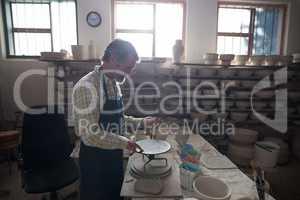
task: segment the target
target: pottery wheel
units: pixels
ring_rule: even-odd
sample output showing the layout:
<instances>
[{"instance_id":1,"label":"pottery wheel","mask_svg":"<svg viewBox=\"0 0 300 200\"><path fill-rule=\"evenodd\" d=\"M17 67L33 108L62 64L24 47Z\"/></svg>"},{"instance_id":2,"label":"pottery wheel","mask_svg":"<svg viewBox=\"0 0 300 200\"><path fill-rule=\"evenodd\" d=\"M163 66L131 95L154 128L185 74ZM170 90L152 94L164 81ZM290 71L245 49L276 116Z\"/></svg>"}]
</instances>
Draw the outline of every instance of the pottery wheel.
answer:
<instances>
[{"instance_id":1,"label":"pottery wheel","mask_svg":"<svg viewBox=\"0 0 300 200\"><path fill-rule=\"evenodd\" d=\"M148 158L141 155L132 160L132 162L130 172L133 176L140 178L162 178L168 176L171 172L172 167L171 166L169 163L170 163L169 159L166 166L166 162L165 164L164 160L156 160L150 161L152 162L145 166L145 164L148 160Z\"/></svg>"},{"instance_id":2,"label":"pottery wheel","mask_svg":"<svg viewBox=\"0 0 300 200\"><path fill-rule=\"evenodd\" d=\"M145 140L141 140L136 142L143 150L143 153L141 154L151 155L155 155L162 154L167 152L171 149L171 145L167 142L162 140L146 139Z\"/></svg>"}]
</instances>

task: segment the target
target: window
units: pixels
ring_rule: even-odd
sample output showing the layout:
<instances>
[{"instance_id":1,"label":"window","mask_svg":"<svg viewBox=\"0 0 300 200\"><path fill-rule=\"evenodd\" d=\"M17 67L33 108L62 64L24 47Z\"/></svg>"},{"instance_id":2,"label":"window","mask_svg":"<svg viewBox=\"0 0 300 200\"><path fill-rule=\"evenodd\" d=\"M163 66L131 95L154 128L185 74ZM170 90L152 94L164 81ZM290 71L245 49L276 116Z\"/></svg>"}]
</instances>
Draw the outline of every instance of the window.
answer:
<instances>
[{"instance_id":1,"label":"window","mask_svg":"<svg viewBox=\"0 0 300 200\"><path fill-rule=\"evenodd\" d=\"M59 51L63 48L71 53L71 44L77 44L76 11L75 1L71 0L42 0L44 1L38 0L25 1L17 0L5 0L4 12L5 10L7 44L8 48L8 56L39 56L41 51Z\"/></svg>"},{"instance_id":2,"label":"window","mask_svg":"<svg viewBox=\"0 0 300 200\"><path fill-rule=\"evenodd\" d=\"M217 47L218 53L223 54L229 53L230 54L253 55L268 55L281 54L283 50L283 44L285 20L286 6L284 5L262 5L235 3L228 3L224 2L219 4L218 13L218 22Z\"/></svg>"},{"instance_id":3,"label":"window","mask_svg":"<svg viewBox=\"0 0 300 200\"><path fill-rule=\"evenodd\" d=\"M115 12L114 20L114 37L130 41L136 48L140 57L172 57L172 47L175 43L175 40L184 38L183 32L184 22L184 1L160 1L162 2L154 1L155 2L147 1L122 1L114 1L114 14Z\"/></svg>"}]
</instances>

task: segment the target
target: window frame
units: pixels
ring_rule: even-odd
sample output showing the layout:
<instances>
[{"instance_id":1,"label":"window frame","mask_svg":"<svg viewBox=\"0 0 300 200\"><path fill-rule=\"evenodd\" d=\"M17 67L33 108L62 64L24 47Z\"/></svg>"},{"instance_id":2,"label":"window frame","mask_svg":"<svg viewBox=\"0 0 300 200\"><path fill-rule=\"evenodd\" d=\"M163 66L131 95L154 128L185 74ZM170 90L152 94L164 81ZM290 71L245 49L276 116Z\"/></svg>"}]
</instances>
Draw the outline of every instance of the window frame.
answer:
<instances>
[{"instance_id":1,"label":"window frame","mask_svg":"<svg viewBox=\"0 0 300 200\"><path fill-rule=\"evenodd\" d=\"M155 39L156 41L156 33L155 35L156 29L156 13L155 4L159 3L180 4L182 5L183 11L182 35L182 41L184 42L185 41L186 33L186 0L111 0L112 26L112 38L115 39L116 33L145 33L149 33L153 34L152 49L152 56L150 57L140 57L143 58L161 58L156 56L155 55L156 51L155 53L156 44ZM153 19L153 29L148 30L144 29L144 30L140 29L136 30L132 29L121 29L117 32L116 26L116 15L115 8L118 2L120 2L126 4L134 3L135 2L140 3L153 5L153 14L154 12Z\"/></svg>"},{"instance_id":2,"label":"window frame","mask_svg":"<svg viewBox=\"0 0 300 200\"><path fill-rule=\"evenodd\" d=\"M27 1L21 2L10 2L4 1L2 4L2 8L0 8L3 12L3 20L5 40L5 46L6 58L21 58L36 59L40 58L40 55L33 56L31 55L20 55L10 54L11 49L13 49L14 54L15 52L15 41L14 34L15 32L24 33L28 32L29 33L50 33L51 41L51 50L53 53L53 44L52 23L52 19L51 2L25 2ZM49 10L50 28L14 28L13 25L12 4L48 4L49 6ZM77 45L79 40L78 33L78 15L77 0L74 1L75 4L76 24L76 31ZM10 20L10 24L8 23L8 19ZM8 30L11 29L11 31Z\"/></svg>"},{"instance_id":3,"label":"window frame","mask_svg":"<svg viewBox=\"0 0 300 200\"><path fill-rule=\"evenodd\" d=\"M248 56L253 56L254 38L255 20L256 14L256 9L259 8L277 8L282 10L282 24L280 44L279 55L283 55L284 52L286 31L288 5L287 4L279 3L270 4L262 3L257 3L239 2L235 2L219 1L218 4L218 8L217 17L219 14L219 8L241 9L249 9L251 12L249 26L249 32L247 33L235 33L219 32L218 29L219 21L219 17L218 18L217 23L217 35L216 39L217 49L218 47L218 37L221 36L242 37L247 37L249 38L248 45Z\"/></svg>"}]
</instances>

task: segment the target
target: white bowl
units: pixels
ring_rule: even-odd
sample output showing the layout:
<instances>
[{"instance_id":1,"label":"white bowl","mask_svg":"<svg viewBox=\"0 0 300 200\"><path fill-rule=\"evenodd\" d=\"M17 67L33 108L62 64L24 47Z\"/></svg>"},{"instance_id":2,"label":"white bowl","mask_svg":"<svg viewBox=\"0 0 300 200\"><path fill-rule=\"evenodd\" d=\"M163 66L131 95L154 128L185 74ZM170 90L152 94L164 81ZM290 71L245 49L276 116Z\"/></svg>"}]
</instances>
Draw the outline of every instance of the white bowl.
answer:
<instances>
[{"instance_id":1,"label":"white bowl","mask_svg":"<svg viewBox=\"0 0 300 200\"><path fill-rule=\"evenodd\" d=\"M213 53L206 53L203 57L204 60L217 61L219 56L217 55L219 54Z\"/></svg>"},{"instance_id":2,"label":"white bowl","mask_svg":"<svg viewBox=\"0 0 300 200\"><path fill-rule=\"evenodd\" d=\"M265 60L265 56L263 55L253 55L255 56L250 56L249 61L249 65L259 66L262 65L264 60Z\"/></svg>"},{"instance_id":3,"label":"white bowl","mask_svg":"<svg viewBox=\"0 0 300 200\"><path fill-rule=\"evenodd\" d=\"M220 83L224 83L224 86L227 87L227 86L230 87L237 87L241 86L241 81L239 80L224 80L220 81Z\"/></svg>"},{"instance_id":4,"label":"white bowl","mask_svg":"<svg viewBox=\"0 0 300 200\"><path fill-rule=\"evenodd\" d=\"M258 136L258 132L253 130L241 128L236 128L234 133L236 134L232 135L229 135L230 142L231 141L232 141L239 144L254 144L257 140Z\"/></svg>"},{"instance_id":5,"label":"white bowl","mask_svg":"<svg viewBox=\"0 0 300 200\"><path fill-rule=\"evenodd\" d=\"M258 165L259 166L263 168L272 168L276 166L278 159L280 148L280 146L273 142L263 141L259 142L256 142L255 148L254 159L254 160ZM267 150L268 149L270 150Z\"/></svg>"},{"instance_id":6,"label":"white bowl","mask_svg":"<svg viewBox=\"0 0 300 200\"><path fill-rule=\"evenodd\" d=\"M232 65L245 65L249 58L247 55L236 55L233 61L232 60Z\"/></svg>"},{"instance_id":7,"label":"white bowl","mask_svg":"<svg viewBox=\"0 0 300 200\"><path fill-rule=\"evenodd\" d=\"M231 119L235 122L239 122L246 121L248 116L248 113L246 112L232 112L230 116Z\"/></svg>"},{"instance_id":8,"label":"white bowl","mask_svg":"<svg viewBox=\"0 0 300 200\"><path fill-rule=\"evenodd\" d=\"M223 61L230 61L234 59L235 55L233 54L220 54L219 59Z\"/></svg>"},{"instance_id":9,"label":"white bowl","mask_svg":"<svg viewBox=\"0 0 300 200\"><path fill-rule=\"evenodd\" d=\"M234 54L221 54L220 56L221 64L227 65L231 64L231 62L234 58Z\"/></svg>"},{"instance_id":10,"label":"white bowl","mask_svg":"<svg viewBox=\"0 0 300 200\"><path fill-rule=\"evenodd\" d=\"M284 164L288 162L289 160L289 158L290 152L288 143L284 142L282 139L273 137L267 137L263 140L265 141L269 141L275 143L280 146L279 158L278 159L278 164Z\"/></svg>"},{"instance_id":11,"label":"white bowl","mask_svg":"<svg viewBox=\"0 0 300 200\"><path fill-rule=\"evenodd\" d=\"M231 196L231 190L227 184L221 180L213 177L207 176L199 176L194 180L193 184L193 188L195 192L196 196L202 200L229 200Z\"/></svg>"}]
</instances>

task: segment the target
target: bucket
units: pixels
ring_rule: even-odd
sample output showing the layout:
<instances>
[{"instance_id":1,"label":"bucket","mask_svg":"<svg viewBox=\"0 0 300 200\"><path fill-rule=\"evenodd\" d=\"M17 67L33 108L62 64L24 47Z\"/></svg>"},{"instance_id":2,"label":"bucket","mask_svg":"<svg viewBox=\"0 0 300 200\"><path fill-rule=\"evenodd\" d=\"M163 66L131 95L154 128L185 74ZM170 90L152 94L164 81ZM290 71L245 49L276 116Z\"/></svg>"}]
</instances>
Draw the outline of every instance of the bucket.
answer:
<instances>
[{"instance_id":1,"label":"bucket","mask_svg":"<svg viewBox=\"0 0 300 200\"><path fill-rule=\"evenodd\" d=\"M183 168L180 168L180 179L181 187L186 190L189 191L193 191L193 182L195 178L198 174L187 170Z\"/></svg>"},{"instance_id":2,"label":"bucket","mask_svg":"<svg viewBox=\"0 0 300 200\"><path fill-rule=\"evenodd\" d=\"M255 150L254 159L257 164L258 165L263 168L271 168L275 167L277 162L280 150L280 146L276 144L273 142L268 141L265 141L261 142L256 142L255 146Z\"/></svg>"}]
</instances>

